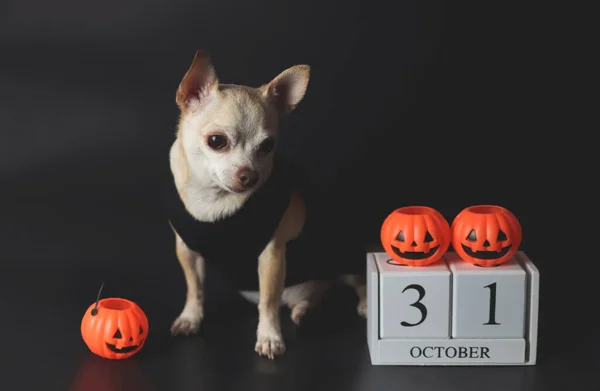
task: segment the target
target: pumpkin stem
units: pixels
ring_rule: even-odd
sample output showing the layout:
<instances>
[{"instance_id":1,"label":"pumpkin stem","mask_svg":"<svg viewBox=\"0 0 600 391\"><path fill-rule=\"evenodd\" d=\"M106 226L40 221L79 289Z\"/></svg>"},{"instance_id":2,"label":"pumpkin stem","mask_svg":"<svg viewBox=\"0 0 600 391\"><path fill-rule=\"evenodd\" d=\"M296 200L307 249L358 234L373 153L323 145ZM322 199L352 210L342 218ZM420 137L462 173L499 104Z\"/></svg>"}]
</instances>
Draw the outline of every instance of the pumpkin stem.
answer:
<instances>
[{"instance_id":1,"label":"pumpkin stem","mask_svg":"<svg viewBox=\"0 0 600 391\"><path fill-rule=\"evenodd\" d=\"M102 282L102 283L97 296L96 304L94 309L92 309L91 314L93 316L97 315L98 311L97 308L99 304L99 301L100 297L104 284L104 282Z\"/></svg>"}]
</instances>

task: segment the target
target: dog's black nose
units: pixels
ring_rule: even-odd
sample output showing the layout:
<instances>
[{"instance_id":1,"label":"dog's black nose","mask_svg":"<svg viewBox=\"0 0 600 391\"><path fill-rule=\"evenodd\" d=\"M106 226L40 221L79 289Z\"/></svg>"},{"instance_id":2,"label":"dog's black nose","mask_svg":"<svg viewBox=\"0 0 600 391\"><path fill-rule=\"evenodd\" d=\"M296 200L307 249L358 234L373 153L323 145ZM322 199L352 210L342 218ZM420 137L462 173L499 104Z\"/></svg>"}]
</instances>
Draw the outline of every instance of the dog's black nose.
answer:
<instances>
[{"instance_id":1,"label":"dog's black nose","mask_svg":"<svg viewBox=\"0 0 600 391\"><path fill-rule=\"evenodd\" d=\"M257 171L252 170L248 168L243 168L238 171L236 175L239 182L244 188L250 188L254 186L258 182L259 176Z\"/></svg>"}]
</instances>

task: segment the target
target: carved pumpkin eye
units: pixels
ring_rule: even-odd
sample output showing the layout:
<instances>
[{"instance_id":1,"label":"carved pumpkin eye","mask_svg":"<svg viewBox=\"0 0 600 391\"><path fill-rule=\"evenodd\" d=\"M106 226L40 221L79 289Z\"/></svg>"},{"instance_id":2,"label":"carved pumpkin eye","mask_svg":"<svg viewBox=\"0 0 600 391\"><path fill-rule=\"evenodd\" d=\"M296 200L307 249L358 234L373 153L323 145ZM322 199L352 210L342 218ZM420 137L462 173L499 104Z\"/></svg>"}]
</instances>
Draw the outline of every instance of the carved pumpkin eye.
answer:
<instances>
[{"instance_id":1,"label":"carved pumpkin eye","mask_svg":"<svg viewBox=\"0 0 600 391\"><path fill-rule=\"evenodd\" d=\"M397 237L397 240L401 242L404 242L405 240L403 231L400 231Z\"/></svg>"},{"instance_id":2,"label":"carved pumpkin eye","mask_svg":"<svg viewBox=\"0 0 600 391\"><path fill-rule=\"evenodd\" d=\"M475 230L473 228L473 231L472 229L466 239L467 240L472 242L476 242L477 240L477 238Z\"/></svg>"},{"instance_id":3,"label":"carved pumpkin eye","mask_svg":"<svg viewBox=\"0 0 600 391\"><path fill-rule=\"evenodd\" d=\"M140 327L139 332L140 336L143 332L143 329L141 325Z\"/></svg>"},{"instance_id":4,"label":"carved pumpkin eye","mask_svg":"<svg viewBox=\"0 0 600 391\"><path fill-rule=\"evenodd\" d=\"M118 328L113 337L113 338L117 339L121 339L122 337L122 335L119 329Z\"/></svg>"},{"instance_id":5,"label":"carved pumpkin eye","mask_svg":"<svg viewBox=\"0 0 600 391\"><path fill-rule=\"evenodd\" d=\"M433 241L434 241L434 240L430 233L428 232L430 231L427 231L425 236L424 243L429 243Z\"/></svg>"},{"instance_id":6,"label":"carved pumpkin eye","mask_svg":"<svg viewBox=\"0 0 600 391\"><path fill-rule=\"evenodd\" d=\"M500 241L506 241L507 239L507 237L505 233L501 230L499 230L497 240Z\"/></svg>"}]
</instances>

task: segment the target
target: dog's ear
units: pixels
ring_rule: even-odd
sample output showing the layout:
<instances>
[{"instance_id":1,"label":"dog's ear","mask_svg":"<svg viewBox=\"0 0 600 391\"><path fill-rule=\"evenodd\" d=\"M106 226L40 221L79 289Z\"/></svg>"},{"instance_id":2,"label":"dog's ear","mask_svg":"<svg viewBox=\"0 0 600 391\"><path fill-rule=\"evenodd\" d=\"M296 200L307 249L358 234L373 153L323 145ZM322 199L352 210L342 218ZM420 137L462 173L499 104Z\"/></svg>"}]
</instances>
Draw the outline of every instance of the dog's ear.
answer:
<instances>
[{"instance_id":1,"label":"dog's ear","mask_svg":"<svg viewBox=\"0 0 600 391\"><path fill-rule=\"evenodd\" d=\"M183 78L178 88L176 95L176 103L182 109L186 108L193 100L201 103L212 93L218 89L218 81L215 70L208 54L204 51L198 50L189 69Z\"/></svg>"},{"instance_id":2,"label":"dog's ear","mask_svg":"<svg viewBox=\"0 0 600 391\"><path fill-rule=\"evenodd\" d=\"M276 108L280 116L282 116L292 111L300 102L303 98L307 89L310 76L310 67L307 65L296 65L284 71L267 84L260 88L266 100Z\"/></svg>"}]
</instances>

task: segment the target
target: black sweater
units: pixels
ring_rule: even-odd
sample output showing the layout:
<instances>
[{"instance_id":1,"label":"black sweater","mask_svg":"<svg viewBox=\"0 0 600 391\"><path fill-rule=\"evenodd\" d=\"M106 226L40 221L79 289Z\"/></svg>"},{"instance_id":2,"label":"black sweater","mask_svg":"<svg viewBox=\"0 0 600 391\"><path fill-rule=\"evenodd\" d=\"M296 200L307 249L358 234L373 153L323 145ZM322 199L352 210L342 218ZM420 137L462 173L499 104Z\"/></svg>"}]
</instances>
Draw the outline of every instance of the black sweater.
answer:
<instances>
[{"instance_id":1,"label":"black sweater","mask_svg":"<svg viewBox=\"0 0 600 391\"><path fill-rule=\"evenodd\" d=\"M180 198L171 174L167 186L167 207L168 217L172 226L189 248L201 254L209 265L220 271L238 290L258 290L258 276L257 271L258 257L270 240L289 205L292 189L299 190L307 206L307 214L303 230L299 237L289 242L286 248L286 286L314 279L325 279L348 273L364 273L365 263L365 254L356 240L349 239L352 235L337 234L339 230L344 230L344 222L333 220L322 212L330 208L318 207L315 196L299 171L278 156L269 179L247 200L240 210L230 217L211 223L198 221L188 212Z\"/></svg>"}]
</instances>

